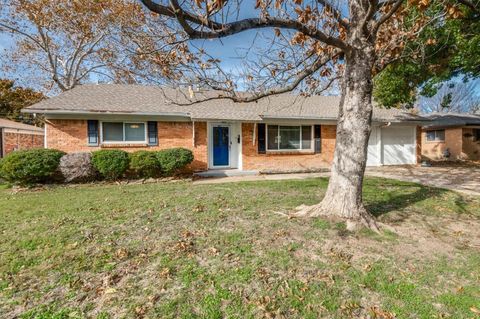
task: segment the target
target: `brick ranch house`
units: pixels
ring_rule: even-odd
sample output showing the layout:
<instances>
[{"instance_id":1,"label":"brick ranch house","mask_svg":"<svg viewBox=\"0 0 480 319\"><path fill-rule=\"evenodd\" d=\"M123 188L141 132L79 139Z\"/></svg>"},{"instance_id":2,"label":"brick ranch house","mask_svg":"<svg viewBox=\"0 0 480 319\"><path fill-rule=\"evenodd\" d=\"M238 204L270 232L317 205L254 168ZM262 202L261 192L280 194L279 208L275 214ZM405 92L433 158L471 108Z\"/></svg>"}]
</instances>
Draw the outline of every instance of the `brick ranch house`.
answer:
<instances>
[{"instance_id":1,"label":"brick ranch house","mask_svg":"<svg viewBox=\"0 0 480 319\"><path fill-rule=\"evenodd\" d=\"M35 148L44 148L44 132L43 128L16 122L1 118L0 119L0 157L3 157L12 151Z\"/></svg>"},{"instance_id":2,"label":"brick ranch house","mask_svg":"<svg viewBox=\"0 0 480 319\"><path fill-rule=\"evenodd\" d=\"M154 150L177 147L192 149L195 159L191 169L198 171L213 169L233 169L262 172L293 171L311 171L328 167L332 161L335 143L339 98L330 96L303 97L286 94L274 96L250 103L235 103L227 99L215 99L205 100L212 93L188 90L183 91L150 86L101 84L97 85L83 85L27 108L24 112L45 114L46 120L45 130L47 147L70 152L91 151L106 148L115 148L133 151L141 149ZM396 109L391 110L375 108L373 115L373 128L368 148L368 165L385 165L416 164L420 159L420 125L425 118ZM202 100L203 102L191 104L191 100Z\"/></svg>"},{"instance_id":3,"label":"brick ranch house","mask_svg":"<svg viewBox=\"0 0 480 319\"><path fill-rule=\"evenodd\" d=\"M435 161L442 160L472 160L476 161L480 160L480 115L456 113L433 113L427 116L433 122L423 127L422 136L422 157Z\"/></svg>"}]
</instances>

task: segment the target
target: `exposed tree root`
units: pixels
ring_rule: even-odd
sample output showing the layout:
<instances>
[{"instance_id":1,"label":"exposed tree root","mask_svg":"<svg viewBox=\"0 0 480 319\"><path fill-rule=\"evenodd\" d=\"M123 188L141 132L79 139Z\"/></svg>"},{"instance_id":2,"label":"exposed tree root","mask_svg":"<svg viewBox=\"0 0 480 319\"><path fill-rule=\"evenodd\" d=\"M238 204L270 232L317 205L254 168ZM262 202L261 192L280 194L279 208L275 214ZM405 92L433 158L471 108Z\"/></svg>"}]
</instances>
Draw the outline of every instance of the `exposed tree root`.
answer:
<instances>
[{"instance_id":1,"label":"exposed tree root","mask_svg":"<svg viewBox=\"0 0 480 319\"><path fill-rule=\"evenodd\" d=\"M373 216L362 206L353 208L345 212L345 207L338 208L336 207L329 208L325 207L325 203L323 202L310 206L302 205L296 208L296 212L291 215L295 217L324 217L345 220L347 229L351 231L355 231L364 227L379 233L380 231L379 227Z\"/></svg>"}]
</instances>

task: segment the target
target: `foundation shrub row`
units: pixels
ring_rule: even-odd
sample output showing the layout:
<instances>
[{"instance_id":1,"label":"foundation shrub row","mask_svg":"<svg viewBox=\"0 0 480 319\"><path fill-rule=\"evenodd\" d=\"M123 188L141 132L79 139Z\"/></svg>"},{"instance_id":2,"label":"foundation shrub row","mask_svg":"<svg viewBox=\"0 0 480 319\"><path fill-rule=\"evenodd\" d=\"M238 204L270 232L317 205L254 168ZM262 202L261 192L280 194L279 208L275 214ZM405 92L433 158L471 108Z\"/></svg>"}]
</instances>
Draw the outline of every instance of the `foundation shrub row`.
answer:
<instances>
[{"instance_id":1,"label":"foundation shrub row","mask_svg":"<svg viewBox=\"0 0 480 319\"><path fill-rule=\"evenodd\" d=\"M0 177L12 183L22 185L57 182L61 181L69 183L78 182L85 182L102 179L109 180L118 180L124 178L151 178L175 175L193 161L193 155L190 150L182 148L176 148L157 151L140 151L129 153L122 150L101 150L92 152L72 153L68 154L54 149L35 149L12 152L0 161Z\"/></svg>"}]
</instances>

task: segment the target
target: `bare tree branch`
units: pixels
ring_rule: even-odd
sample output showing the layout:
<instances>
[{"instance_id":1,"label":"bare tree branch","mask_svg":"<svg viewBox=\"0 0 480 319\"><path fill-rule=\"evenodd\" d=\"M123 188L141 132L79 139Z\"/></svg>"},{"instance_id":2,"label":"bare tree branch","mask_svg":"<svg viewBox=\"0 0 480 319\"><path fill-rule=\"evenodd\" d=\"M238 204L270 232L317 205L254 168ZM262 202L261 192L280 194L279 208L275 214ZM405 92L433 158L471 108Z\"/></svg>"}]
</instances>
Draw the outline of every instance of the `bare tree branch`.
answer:
<instances>
[{"instance_id":1,"label":"bare tree branch","mask_svg":"<svg viewBox=\"0 0 480 319\"><path fill-rule=\"evenodd\" d=\"M233 91L226 91L221 88L217 88L217 90L222 91L230 95L226 95L220 94L216 96L206 98L201 100L202 102L210 100L221 99L227 99L231 100L235 102L243 102L241 103L253 102L268 96L276 95L293 91L307 78L324 66L334 58L341 54L341 50L337 49L332 56L318 57L315 62L297 74L296 78L290 84L284 85L280 88L266 90L260 93L245 96L247 95L240 96ZM338 79L338 77L333 77L335 78L330 79L325 89L325 90L330 87L332 83ZM199 102L197 101L193 101L189 103L182 103L178 105L189 105L194 104Z\"/></svg>"},{"instance_id":2,"label":"bare tree branch","mask_svg":"<svg viewBox=\"0 0 480 319\"><path fill-rule=\"evenodd\" d=\"M350 26L348 20L345 18L343 18L341 12L337 9L327 0L317 0L319 3L332 12L334 17L340 25L344 27L345 29L349 29Z\"/></svg>"},{"instance_id":3,"label":"bare tree branch","mask_svg":"<svg viewBox=\"0 0 480 319\"><path fill-rule=\"evenodd\" d=\"M191 39L210 39L226 37L243 32L248 30L266 28L278 28L294 30L302 33L314 39L341 49L345 51L349 50L348 44L342 40L338 38L330 36L317 29L313 29L304 24L292 19L284 19L277 17L271 17L249 18L223 24L219 24L212 21L190 13L182 9L176 0L171 0L172 8L154 3L150 0L141 0L148 8L159 14L175 17L178 19L182 27ZM206 27L211 31L199 31L192 28L187 22L192 22L201 26Z\"/></svg>"},{"instance_id":4,"label":"bare tree branch","mask_svg":"<svg viewBox=\"0 0 480 319\"><path fill-rule=\"evenodd\" d=\"M387 21L389 19L390 19L393 14L398 11L398 10L404 1L405 0L396 0L389 11L379 18L377 22L374 25L371 32L372 34L376 34L381 25ZM384 3L383 3L384 5L386 4Z\"/></svg>"},{"instance_id":5,"label":"bare tree branch","mask_svg":"<svg viewBox=\"0 0 480 319\"><path fill-rule=\"evenodd\" d=\"M5 24L1 22L0 23L0 27L2 27L11 31L19 34L28 38L41 47L44 48L41 42L36 39L36 38L25 32L21 31L21 30Z\"/></svg>"},{"instance_id":6,"label":"bare tree branch","mask_svg":"<svg viewBox=\"0 0 480 319\"><path fill-rule=\"evenodd\" d=\"M457 0L457 2L458 2L470 8L470 9L478 14L480 14L480 10L479 5L477 0L477 4L475 4L472 2L468 0Z\"/></svg>"}]
</instances>

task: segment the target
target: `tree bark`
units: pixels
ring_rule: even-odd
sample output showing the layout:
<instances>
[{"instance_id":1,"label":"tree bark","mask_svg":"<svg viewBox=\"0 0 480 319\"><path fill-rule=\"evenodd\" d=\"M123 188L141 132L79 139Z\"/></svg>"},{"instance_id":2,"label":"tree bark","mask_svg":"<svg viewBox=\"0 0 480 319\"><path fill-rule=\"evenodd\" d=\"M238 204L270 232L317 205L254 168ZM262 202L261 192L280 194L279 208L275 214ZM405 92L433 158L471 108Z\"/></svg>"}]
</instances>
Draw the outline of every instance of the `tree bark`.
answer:
<instances>
[{"instance_id":1,"label":"tree bark","mask_svg":"<svg viewBox=\"0 0 480 319\"><path fill-rule=\"evenodd\" d=\"M373 216L365 209L362 199L362 192L363 180L366 164L368 142L371 130L372 107L372 69L374 61L373 45L359 49L355 49L345 55L345 72L342 84L342 94L337 125L337 131L334 157L331 169L331 176L325 196L321 203L307 207L300 207L297 216L329 216L338 217L347 221L347 228L352 230L362 226L378 231L378 227Z\"/></svg>"}]
</instances>

